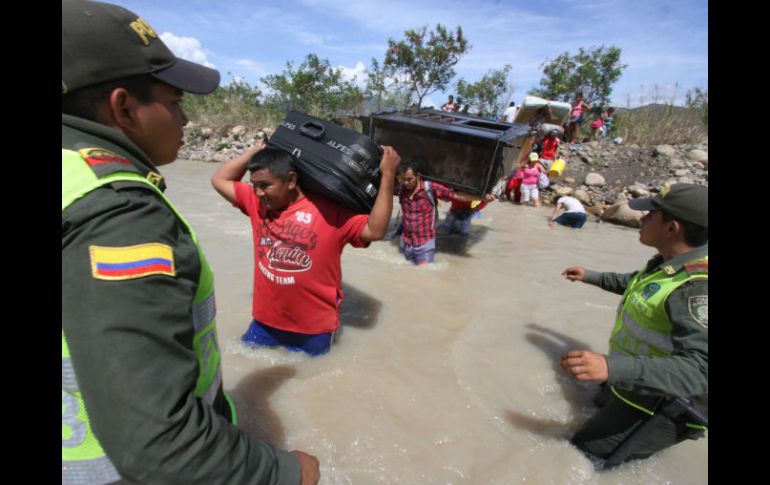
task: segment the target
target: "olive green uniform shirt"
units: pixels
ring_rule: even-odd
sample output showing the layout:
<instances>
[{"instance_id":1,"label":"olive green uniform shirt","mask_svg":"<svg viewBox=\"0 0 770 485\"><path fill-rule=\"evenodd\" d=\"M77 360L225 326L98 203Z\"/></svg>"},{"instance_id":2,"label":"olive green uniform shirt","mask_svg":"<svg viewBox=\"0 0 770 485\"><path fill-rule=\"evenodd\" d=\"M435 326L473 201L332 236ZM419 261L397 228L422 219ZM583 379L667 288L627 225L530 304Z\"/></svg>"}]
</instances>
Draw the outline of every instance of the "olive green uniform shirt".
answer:
<instances>
[{"instance_id":1,"label":"olive green uniform shirt","mask_svg":"<svg viewBox=\"0 0 770 485\"><path fill-rule=\"evenodd\" d=\"M673 291L665 302L665 310L673 325L671 337L674 349L670 357L657 357L613 355L607 356L609 371L608 384L640 395L691 397L701 410L707 410L708 388L708 326L707 317L708 279L690 280ZM620 294L624 293L630 280L637 272L625 274L606 272L585 271L584 282L598 286L605 290ZM665 262L660 254L647 262L644 275L669 266L675 271L686 271L685 263L708 256L708 244Z\"/></svg>"},{"instance_id":2,"label":"olive green uniform shirt","mask_svg":"<svg viewBox=\"0 0 770 485\"><path fill-rule=\"evenodd\" d=\"M154 191L140 183L120 182L95 190L73 203L62 214L62 326L93 431L121 477L133 483L227 484L299 484L300 464L294 455L246 434L231 424L229 408L221 388L212 406L194 396L199 367L193 348L194 333L192 307L201 270L198 249L183 223ZM155 275L119 281L104 281L93 278L88 246L120 247L156 242L172 246L177 276ZM107 149L129 160L141 175L158 171L143 152L124 135L105 126L63 114L62 125L62 147L75 150L94 147Z\"/></svg>"}]
</instances>

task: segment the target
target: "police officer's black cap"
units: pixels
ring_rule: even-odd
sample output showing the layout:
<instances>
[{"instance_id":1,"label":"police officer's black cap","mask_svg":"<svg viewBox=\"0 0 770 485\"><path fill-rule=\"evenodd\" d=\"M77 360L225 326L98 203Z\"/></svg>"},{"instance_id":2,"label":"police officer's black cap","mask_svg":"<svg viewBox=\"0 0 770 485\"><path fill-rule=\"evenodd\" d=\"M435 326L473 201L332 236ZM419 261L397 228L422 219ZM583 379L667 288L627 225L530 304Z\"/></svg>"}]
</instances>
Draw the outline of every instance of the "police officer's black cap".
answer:
<instances>
[{"instance_id":1,"label":"police officer's black cap","mask_svg":"<svg viewBox=\"0 0 770 485\"><path fill-rule=\"evenodd\" d=\"M708 224L708 188L704 186L679 183L663 189L661 193L649 198L638 198L630 201L629 206L635 210L646 211L661 210L677 219L707 228Z\"/></svg>"},{"instance_id":2,"label":"police officer's black cap","mask_svg":"<svg viewBox=\"0 0 770 485\"><path fill-rule=\"evenodd\" d=\"M215 91L219 84L220 74L216 70L176 57L161 40L149 24L134 13L117 5L81 0L62 0L62 94L101 83L143 74L147 74L184 91L199 94L205 94Z\"/></svg>"}]
</instances>

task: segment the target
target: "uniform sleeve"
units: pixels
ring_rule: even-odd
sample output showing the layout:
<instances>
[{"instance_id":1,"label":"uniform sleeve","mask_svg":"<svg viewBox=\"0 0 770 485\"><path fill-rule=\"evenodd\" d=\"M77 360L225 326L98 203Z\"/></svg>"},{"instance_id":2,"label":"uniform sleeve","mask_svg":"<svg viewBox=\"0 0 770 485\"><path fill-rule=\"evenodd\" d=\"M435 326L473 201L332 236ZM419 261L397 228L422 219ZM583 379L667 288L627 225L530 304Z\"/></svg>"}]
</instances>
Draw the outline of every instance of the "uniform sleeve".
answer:
<instances>
[{"instance_id":1,"label":"uniform sleeve","mask_svg":"<svg viewBox=\"0 0 770 485\"><path fill-rule=\"evenodd\" d=\"M625 291L631 279L635 276L637 272L623 274L619 273L605 272L601 273L589 270L586 270L583 281L588 284L594 285L611 292L622 295Z\"/></svg>"},{"instance_id":2,"label":"uniform sleeve","mask_svg":"<svg viewBox=\"0 0 770 485\"><path fill-rule=\"evenodd\" d=\"M684 284L671 293L666 303L666 310L673 324L672 341L674 349L671 356L663 358L612 356L608 356L609 374L609 383L620 388L646 394L660 394L690 397L708 394L708 281L696 280Z\"/></svg>"},{"instance_id":3,"label":"uniform sleeve","mask_svg":"<svg viewBox=\"0 0 770 485\"><path fill-rule=\"evenodd\" d=\"M205 484L299 483L299 464L293 455L250 436L233 426L210 406L194 395L199 366L193 348L192 300L196 291L200 268L196 245L168 207L147 189L98 189L74 204L62 216L62 329L68 344L76 377L94 433L118 472L131 482ZM172 248L176 276L156 275L109 281L96 279L92 273L90 246L123 247L157 242Z\"/></svg>"}]
</instances>

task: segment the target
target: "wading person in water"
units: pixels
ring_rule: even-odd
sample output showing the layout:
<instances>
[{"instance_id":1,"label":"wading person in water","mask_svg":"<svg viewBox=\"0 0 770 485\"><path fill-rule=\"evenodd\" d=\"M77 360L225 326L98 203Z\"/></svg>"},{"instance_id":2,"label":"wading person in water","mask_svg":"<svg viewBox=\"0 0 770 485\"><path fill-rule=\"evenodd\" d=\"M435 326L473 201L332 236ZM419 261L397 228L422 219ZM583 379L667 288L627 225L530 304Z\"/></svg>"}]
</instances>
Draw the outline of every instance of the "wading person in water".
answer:
<instances>
[{"instance_id":1,"label":"wading person in water","mask_svg":"<svg viewBox=\"0 0 770 485\"><path fill-rule=\"evenodd\" d=\"M380 167L382 178L373 209L369 215L356 214L319 195L304 192L298 182L291 154L260 142L241 155L228 161L210 179L216 191L250 218L253 231L254 263L252 321L241 341L250 346L278 346L312 355L319 355L328 352L339 323L339 306L343 299L341 267L341 253L346 244L362 249L385 236L392 212L395 177L400 158L392 147L384 146ZM250 173L250 184L240 182L248 169Z\"/></svg>"},{"instance_id":2,"label":"wading person in water","mask_svg":"<svg viewBox=\"0 0 770 485\"><path fill-rule=\"evenodd\" d=\"M192 228L163 194L166 187L157 167L175 161L187 119L179 105L184 92L207 94L219 87L219 72L175 57L145 20L115 4L67 0L62 3L62 484L145 483L225 484L316 484L320 476L318 459L300 451L287 452L253 437L236 427L235 408L224 392L215 321L214 277Z\"/></svg>"},{"instance_id":3,"label":"wading person in water","mask_svg":"<svg viewBox=\"0 0 770 485\"><path fill-rule=\"evenodd\" d=\"M659 251L640 271L625 274L592 272L580 267L567 268L563 273L567 279L592 284L623 296L609 344L609 356L585 350L573 350L562 356L561 365L575 380L600 382L603 386L595 402L602 407L571 439L573 444L609 468L632 459L644 458L686 439L698 439L704 436L708 420L708 191L706 187L689 184L675 184L654 197L634 199L629 204L632 209L650 211L641 219L640 242Z\"/></svg>"},{"instance_id":4,"label":"wading person in water","mask_svg":"<svg viewBox=\"0 0 770 485\"><path fill-rule=\"evenodd\" d=\"M400 244L406 259L416 265L420 265L434 262L435 248L437 209L437 199L448 201L458 201L471 203L495 200L491 194L484 198L480 198L455 191L441 184L421 179L421 163L415 160L404 162L402 169L402 180L395 192L399 199L402 216L400 240Z\"/></svg>"}]
</instances>

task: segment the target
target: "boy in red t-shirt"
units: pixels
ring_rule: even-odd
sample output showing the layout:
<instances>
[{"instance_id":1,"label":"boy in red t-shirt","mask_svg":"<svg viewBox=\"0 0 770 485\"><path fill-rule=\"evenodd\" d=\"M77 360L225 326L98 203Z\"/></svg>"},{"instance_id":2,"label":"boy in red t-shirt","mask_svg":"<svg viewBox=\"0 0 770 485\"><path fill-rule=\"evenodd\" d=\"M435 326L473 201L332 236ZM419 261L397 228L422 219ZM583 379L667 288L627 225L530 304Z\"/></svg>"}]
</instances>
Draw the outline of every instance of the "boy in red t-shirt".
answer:
<instances>
[{"instance_id":1,"label":"boy in red t-shirt","mask_svg":"<svg viewBox=\"0 0 770 485\"><path fill-rule=\"evenodd\" d=\"M343 298L341 286L341 252L348 242L355 247L368 247L369 243L385 236L392 211L395 173L401 159L392 147L384 146L380 167L382 176L377 197L370 215L356 214L319 195L303 192L297 181L297 173L290 154L260 142L240 156L230 160L215 172L211 180L216 191L250 218L253 231L254 261L252 323L241 339L248 345L280 346L318 356L329 351L334 333L339 325L339 306ZM240 182L248 168L251 184Z\"/></svg>"}]
</instances>

